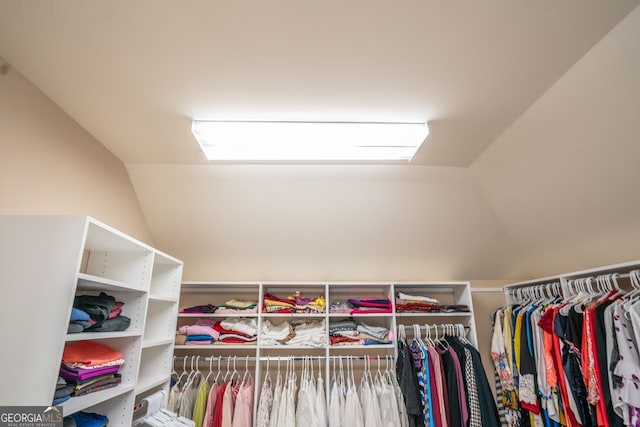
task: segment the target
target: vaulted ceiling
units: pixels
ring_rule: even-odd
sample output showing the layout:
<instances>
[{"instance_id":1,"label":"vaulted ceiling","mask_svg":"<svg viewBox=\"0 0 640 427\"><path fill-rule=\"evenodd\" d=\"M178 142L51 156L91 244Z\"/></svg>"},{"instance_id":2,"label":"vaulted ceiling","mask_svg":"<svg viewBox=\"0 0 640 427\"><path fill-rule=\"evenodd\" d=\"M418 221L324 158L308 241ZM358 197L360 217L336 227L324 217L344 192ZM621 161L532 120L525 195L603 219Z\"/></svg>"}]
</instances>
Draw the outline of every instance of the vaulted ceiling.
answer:
<instances>
[{"instance_id":1,"label":"vaulted ceiling","mask_svg":"<svg viewBox=\"0 0 640 427\"><path fill-rule=\"evenodd\" d=\"M125 163L202 163L206 161L190 133L191 118L359 121L429 121L432 132L415 160L415 164L467 166L528 107L636 5L638 0L619 0L612 2L573 0L450 2L435 0L413 0L397 2L374 0L303 2L291 0L237 2L201 0L178 2L173 0L88 2L81 0L45 1L0 1L0 54L35 84Z\"/></svg>"},{"instance_id":2,"label":"vaulted ceiling","mask_svg":"<svg viewBox=\"0 0 640 427\"><path fill-rule=\"evenodd\" d=\"M277 277L290 262L298 262L290 276L344 276L343 262L365 269L392 258L409 279L433 271L438 277L514 277L538 270L521 267L525 258L540 260L529 251L541 244L534 235L522 236L506 195L515 190L499 186L494 172L504 165L502 153L481 159L476 168L467 169L494 143L513 131L514 124L617 24L639 4L638 0L569 0L453 2L430 0L401 1L243 2L158 0L154 2L65 0L42 2L0 0L0 55L125 163L155 240L168 251L193 261L193 276L211 276L211 270L235 279L248 264L251 277ZM191 118L229 119L371 121L428 121L431 132L412 164L418 168L395 166L307 166L208 165L190 133ZM383 271L349 272L352 277L401 277L388 266ZM312 265L320 257L334 267L331 273Z\"/></svg>"}]
</instances>

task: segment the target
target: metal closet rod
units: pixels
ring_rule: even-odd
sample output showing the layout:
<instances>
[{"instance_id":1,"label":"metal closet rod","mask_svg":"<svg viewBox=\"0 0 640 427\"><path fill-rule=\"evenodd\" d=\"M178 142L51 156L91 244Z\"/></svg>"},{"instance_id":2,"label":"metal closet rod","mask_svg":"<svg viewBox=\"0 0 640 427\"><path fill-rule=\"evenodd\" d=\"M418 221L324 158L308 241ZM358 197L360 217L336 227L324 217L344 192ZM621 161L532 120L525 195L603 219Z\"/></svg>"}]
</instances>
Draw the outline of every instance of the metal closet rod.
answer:
<instances>
[{"instance_id":1,"label":"metal closet rod","mask_svg":"<svg viewBox=\"0 0 640 427\"><path fill-rule=\"evenodd\" d=\"M399 329L401 327L405 329L412 329L416 325L422 330L439 328L444 330L452 327L456 328L460 326L467 330L470 329L470 325L461 324L457 324L423 324L422 325L418 324L398 324Z\"/></svg>"},{"instance_id":2,"label":"metal closet rod","mask_svg":"<svg viewBox=\"0 0 640 427\"><path fill-rule=\"evenodd\" d=\"M214 356L206 357L200 356L200 362L204 362L231 361L235 359L236 363L248 361L276 361L294 361L317 360L336 360L340 359L347 360L375 360L379 359L383 360L387 357L393 358L393 355L389 354L390 355L380 355L352 356L347 355L335 356L263 356L259 357L249 356ZM198 356L176 356L174 359L174 363L188 361L197 359Z\"/></svg>"},{"instance_id":3,"label":"metal closet rod","mask_svg":"<svg viewBox=\"0 0 640 427\"><path fill-rule=\"evenodd\" d=\"M629 278L633 275L640 276L640 270L636 269L631 271L627 273L608 273L600 275L589 275L573 277L566 277L567 282L569 283L579 279L596 279L599 277L612 278L615 276L616 279L622 279ZM535 288L541 286L560 284L559 280L551 282L544 282L528 284L508 289L509 293L522 289Z\"/></svg>"},{"instance_id":4,"label":"metal closet rod","mask_svg":"<svg viewBox=\"0 0 640 427\"><path fill-rule=\"evenodd\" d=\"M596 281L599 279L603 279L614 280L631 278L634 276L640 279L640 270L636 269L626 273L616 273L616 272L597 275L589 275L571 278L566 278L567 284L570 287L575 291L576 281ZM558 296L561 292L561 281L555 281L553 282L532 284L520 286L516 288L512 288L507 291L510 296L521 296L522 292L535 291L548 291L550 287Z\"/></svg>"}]
</instances>

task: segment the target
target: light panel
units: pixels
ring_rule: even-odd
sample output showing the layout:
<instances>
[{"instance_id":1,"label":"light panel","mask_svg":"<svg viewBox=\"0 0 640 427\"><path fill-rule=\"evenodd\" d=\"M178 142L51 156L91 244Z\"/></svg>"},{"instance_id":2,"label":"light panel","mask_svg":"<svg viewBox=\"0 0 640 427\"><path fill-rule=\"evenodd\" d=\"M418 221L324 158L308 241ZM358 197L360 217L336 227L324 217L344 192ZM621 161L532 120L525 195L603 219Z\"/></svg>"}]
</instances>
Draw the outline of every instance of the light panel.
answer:
<instances>
[{"instance_id":1,"label":"light panel","mask_svg":"<svg viewBox=\"0 0 640 427\"><path fill-rule=\"evenodd\" d=\"M208 160L213 161L367 161L411 160L428 134L427 123L375 123L353 122L297 122L219 121L194 120L192 124L192 131Z\"/></svg>"}]
</instances>

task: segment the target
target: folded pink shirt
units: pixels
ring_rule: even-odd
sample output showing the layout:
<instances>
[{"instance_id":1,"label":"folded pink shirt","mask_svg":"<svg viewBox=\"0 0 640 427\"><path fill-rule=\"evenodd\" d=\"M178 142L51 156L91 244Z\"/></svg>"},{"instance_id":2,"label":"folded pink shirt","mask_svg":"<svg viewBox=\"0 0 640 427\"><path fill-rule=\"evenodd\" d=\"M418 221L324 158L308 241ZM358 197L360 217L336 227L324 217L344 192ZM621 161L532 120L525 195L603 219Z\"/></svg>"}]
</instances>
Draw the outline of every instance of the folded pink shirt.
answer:
<instances>
[{"instance_id":1,"label":"folded pink shirt","mask_svg":"<svg viewBox=\"0 0 640 427\"><path fill-rule=\"evenodd\" d=\"M186 325L179 328L179 333L185 335L210 335L213 339L217 340L219 336L219 332L215 330L209 326L197 325Z\"/></svg>"}]
</instances>

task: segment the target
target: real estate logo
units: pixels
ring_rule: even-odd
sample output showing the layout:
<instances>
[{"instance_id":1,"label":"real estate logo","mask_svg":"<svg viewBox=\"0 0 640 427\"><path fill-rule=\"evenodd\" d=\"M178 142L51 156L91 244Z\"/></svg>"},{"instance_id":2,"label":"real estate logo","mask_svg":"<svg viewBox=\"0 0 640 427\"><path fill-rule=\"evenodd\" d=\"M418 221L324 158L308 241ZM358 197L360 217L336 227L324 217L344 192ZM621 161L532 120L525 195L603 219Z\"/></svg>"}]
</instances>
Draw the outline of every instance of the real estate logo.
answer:
<instances>
[{"instance_id":1,"label":"real estate logo","mask_svg":"<svg viewBox=\"0 0 640 427\"><path fill-rule=\"evenodd\" d=\"M0 406L0 427L63 427L63 414L61 406Z\"/></svg>"}]
</instances>

